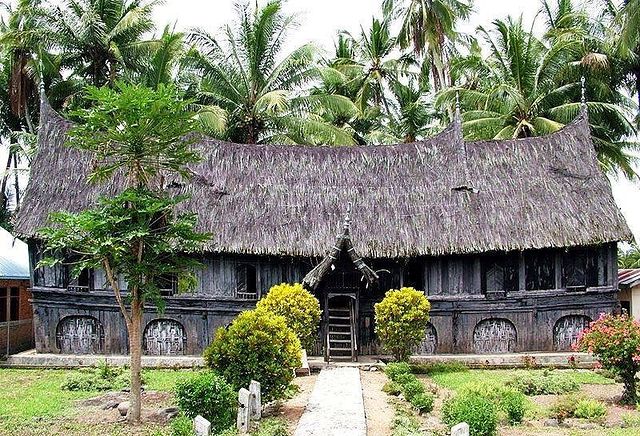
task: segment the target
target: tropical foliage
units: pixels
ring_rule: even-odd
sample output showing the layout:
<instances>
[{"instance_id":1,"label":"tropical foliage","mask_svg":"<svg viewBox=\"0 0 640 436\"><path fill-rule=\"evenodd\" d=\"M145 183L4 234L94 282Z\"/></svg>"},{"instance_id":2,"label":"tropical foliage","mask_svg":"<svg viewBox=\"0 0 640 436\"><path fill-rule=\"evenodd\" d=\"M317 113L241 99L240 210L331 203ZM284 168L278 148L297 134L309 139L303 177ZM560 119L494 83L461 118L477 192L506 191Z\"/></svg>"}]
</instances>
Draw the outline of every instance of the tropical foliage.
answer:
<instances>
[{"instance_id":1,"label":"tropical foliage","mask_svg":"<svg viewBox=\"0 0 640 436\"><path fill-rule=\"evenodd\" d=\"M0 218L9 224L10 210L19 207L35 140L41 86L53 107L64 112L89 107L93 102L83 100L81 90L88 85L114 87L117 81L140 84L153 88L174 83L182 91L198 115L195 119L208 135L231 141L248 143L321 144L376 144L417 141L444 128L454 114L455 100L459 94L465 136L470 139L519 138L546 134L558 130L578 116L582 94L581 77L586 77L585 94L594 141L602 167L609 173L635 177L633 162L640 96L640 0L600 0L587 9L574 0L541 0L536 24L497 14L491 24L480 26L472 36L461 33L460 27L473 13L471 0L381 0L380 13L358 31L341 31L335 37L335 51L326 57L313 43L294 47L289 43L292 32L299 31L297 17L285 13L281 0L239 1L234 22L220 28L178 31L170 27L157 28L151 17L161 3L155 0L65 0L57 3L38 0L15 0L4 5L0 30L0 133L6 145L1 165Z\"/></svg>"}]
</instances>

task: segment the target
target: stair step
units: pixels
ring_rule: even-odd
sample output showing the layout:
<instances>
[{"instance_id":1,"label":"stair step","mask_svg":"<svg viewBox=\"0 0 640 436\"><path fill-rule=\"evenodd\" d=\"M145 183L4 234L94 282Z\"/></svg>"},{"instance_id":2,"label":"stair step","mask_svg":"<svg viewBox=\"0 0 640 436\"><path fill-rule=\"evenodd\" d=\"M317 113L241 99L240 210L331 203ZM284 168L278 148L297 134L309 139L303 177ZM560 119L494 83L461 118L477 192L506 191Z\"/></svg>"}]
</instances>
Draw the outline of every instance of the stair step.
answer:
<instances>
[{"instance_id":1,"label":"stair step","mask_svg":"<svg viewBox=\"0 0 640 436\"><path fill-rule=\"evenodd\" d=\"M331 335L338 336L351 336L351 332L333 332L329 331L330 336Z\"/></svg>"},{"instance_id":2,"label":"stair step","mask_svg":"<svg viewBox=\"0 0 640 436\"><path fill-rule=\"evenodd\" d=\"M351 353L352 349L350 348L340 348L330 347L329 349L330 353L332 351L347 352Z\"/></svg>"},{"instance_id":3,"label":"stair step","mask_svg":"<svg viewBox=\"0 0 640 436\"><path fill-rule=\"evenodd\" d=\"M335 343L346 343L351 344L351 339L345 340L329 339L330 344Z\"/></svg>"},{"instance_id":4,"label":"stair step","mask_svg":"<svg viewBox=\"0 0 640 436\"><path fill-rule=\"evenodd\" d=\"M350 320L350 317L348 316L334 316L330 315L329 318L331 321L332 319L339 320Z\"/></svg>"}]
</instances>

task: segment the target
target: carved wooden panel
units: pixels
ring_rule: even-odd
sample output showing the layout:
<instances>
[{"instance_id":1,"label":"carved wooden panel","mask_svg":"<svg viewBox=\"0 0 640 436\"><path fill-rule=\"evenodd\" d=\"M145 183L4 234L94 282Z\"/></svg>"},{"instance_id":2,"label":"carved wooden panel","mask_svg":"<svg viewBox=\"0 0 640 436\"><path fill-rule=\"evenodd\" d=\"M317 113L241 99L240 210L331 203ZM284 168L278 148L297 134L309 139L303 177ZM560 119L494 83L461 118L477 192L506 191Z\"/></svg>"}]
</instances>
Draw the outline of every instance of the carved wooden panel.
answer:
<instances>
[{"instance_id":1,"label":"carved wooden panel","mask_svg":"<svg viewBox=\"0 0 640 436\"><path fill-rule=\"evenodd\" d=\"M165 319L151 321L146 327L143 340L145 354L150 355L185 355L186 336L183 326L177 321Z\"/></svg>"},{"instance_id":2,"label":"carved wooden panel","mask_svg":"<svg viewBox=\"0 0 640 436\"><path fill-rule=\"evenodd\" d=\"M62 319L57 326L56 340L58 349L64 354L99 354L103 352L104 340L104 332L102 324L96 318L85 316L73 316Z\"/></svg>"},{"instance_id":3,"label":"carved wooden panel","mask_svg":"<svg viewBox=\"0 0 640 436\"><path fill-rule=\"evenodd\" d=\"M413 351L414 354L419 355L431 355L436 354L438 340L437 339L437 333L434 326L430 322L425 330L425 336L423 340Z\"/></svg>"},{"instance_id":4,"label":"carved wooden panel","mask_svg":"<svg viewBox=\"0 0 640 436\"><path fill-rule=\"evenodd\" d=\"M515 327L511 322L505 319L487 319L478 323L474 330L473 338L474 352L480 354L493 354L513 352L516 346L517 334Z\"/></svg>"},{"instance_id":5,"label":"carved wooden panel","mask_svg":"<svg viewBox=\"0 0 640 436\"><path fill-rule=\"evenodd\" d=\"M578 338L583 330L588 327L588 326L591 321L587 316L579 315L571 315L560 318L556 323L553 330L553 335L554 349L558 351L570 351L577 342Z\"/></svg>"}]
</instances>

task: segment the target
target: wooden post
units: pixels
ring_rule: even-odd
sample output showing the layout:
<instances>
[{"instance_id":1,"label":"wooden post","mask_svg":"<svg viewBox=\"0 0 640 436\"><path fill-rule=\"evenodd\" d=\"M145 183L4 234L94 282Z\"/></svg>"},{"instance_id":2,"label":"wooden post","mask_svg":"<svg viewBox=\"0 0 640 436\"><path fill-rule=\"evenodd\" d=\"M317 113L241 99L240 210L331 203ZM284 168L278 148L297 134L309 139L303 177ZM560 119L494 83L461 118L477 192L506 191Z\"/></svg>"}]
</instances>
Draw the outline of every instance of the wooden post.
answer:
<instances>
[{"instance_id":1,"label":"wooden post","mask_svg":"<svg viewBox=\"0 0 640 436\"><path fill-rule=\"evenodd\" d=\"M249 387L250 397L250 405L251 403L250 412L250 419L255 420L261 419L261 386L259 382L252 380Z\"/></svg>"},{"instance_id":2,"label":"wooden post","mask_svg":"<svg viewBox=\"0 0 640 436\"><path fill-rule=\"evenodd\" d=\"M238 393L238 406L237 423L237 427L240 433L247 433L250 427L251 403L250 399L251 395L249 391L245 388L241 388Z\"/></svg>"}]
</instances>

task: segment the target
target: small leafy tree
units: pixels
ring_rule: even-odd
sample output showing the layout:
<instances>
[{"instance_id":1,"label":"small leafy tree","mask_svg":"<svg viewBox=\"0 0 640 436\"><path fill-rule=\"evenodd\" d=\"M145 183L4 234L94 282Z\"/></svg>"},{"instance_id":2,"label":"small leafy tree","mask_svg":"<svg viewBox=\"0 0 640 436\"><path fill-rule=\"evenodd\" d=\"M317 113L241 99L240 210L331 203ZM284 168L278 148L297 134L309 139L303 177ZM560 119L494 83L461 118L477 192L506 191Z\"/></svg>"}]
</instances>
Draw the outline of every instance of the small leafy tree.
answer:
<instances>
[{"instance_id":1,"label":"small leafy tree","mask_svg":"<svg viewBox=\"0 0 640 436\"><path fill-rule=\"evenodd\" d=\"M271 288L266 296L257 303L257 310L264 310L284 317L288 326L296 335L300 341L303 348L309 348L313 345L320 322L321 312L319 301L300 284L290 284L282 283Z\"/></svg>"},{"instance_id":2,"label":"small leafy tree","mask_svg":"<svg viewBox=\"0 0 640 436\"><path fill-rule=\"evenodd\" d=\"M622 378L624 385L624 390L622 402L626 404L636 404L638 399L637 395L635 375L640 369L640 322L632 319L626 313L621 315L603 314L586 329L582 333L576 346L579 350L589 352L596 356L603 367L616 373Z\"/></svg>"},{"instance_id":3,"label":"small leafy tree","mask_svg":"<svg viewBox=\"0 0 640 436\"><path fill-rule=\"evenodd\" d=\"M382 301L375 304L375 318L376 322L375 333L381 341L385 350L392 353L395 359L399 361L406 361L410 354L411 349L418 344L424 337L429 318L430 303L423 293L412 288L405 287L398 290L393 289L388 291Z\"/></svg>"},{"instance_id":4,"label":"small leafy tree","mask_svg":"<svg viewBox=\"0 0 640 436\"><path fill-rule=\"evenodd\" d=\"M95 163L89 177L90 182L110 181L118 185L119 193L111 198L101 198L96 207L77 213L60 212L51 215L52 226L41 230L41 235L46 242L48 257L41 263L51 265L73 259L72 273L77 276L85 268L103 268L124 318L128 333L131 362L131 405L128 416L129 422L138 422L140 418L142 323L144 305L150 301L162 312L165 305L157 282L164 276L177 276L179 290L189 290L195 283L193 269L199 264L184 253L198 251L209 236L195 231L196 218L194 214L175 214L175 206L183 200L184 196L172 196L162 190L162 176L172 173L187 176L185 165L197 161L197 154L191 150L192 135L187 135L196 127L193 115L179 92L172 86L161 86L156 90L134 85L117 84L116 88L87 88L87 99L92 103L91 107L73 113L80 123L70 131L68 145L95 154ZM120 276L127 283L127 290L120 287Z\"/></svg>"},{"instance_id":5,"label":"small leafy tree","mask_svg":"<svg viewBox=\"0 0 640 436\"><path fill-rule=\"evenodd\" d=\"M252 379L261 383L262 397L266 402L282 397L294 376L294 369L300 366L301 352L300 342L291 329L287 327L285 318L262 310L250 310L240 313L228 328L219 328L216 332L214 340L205 351L203 356L207 365L223 376L237 389L248 386Z\"/></svg>"}]
</instances>

